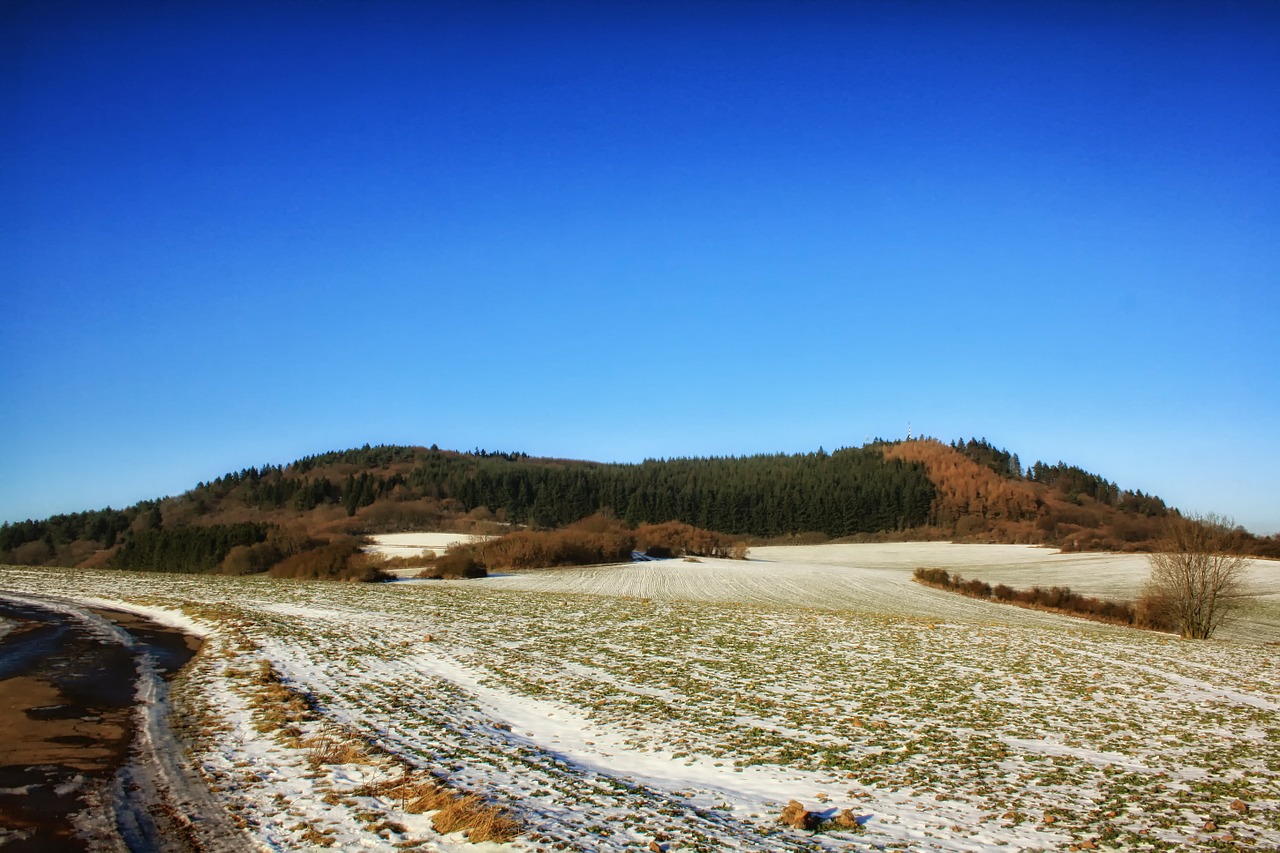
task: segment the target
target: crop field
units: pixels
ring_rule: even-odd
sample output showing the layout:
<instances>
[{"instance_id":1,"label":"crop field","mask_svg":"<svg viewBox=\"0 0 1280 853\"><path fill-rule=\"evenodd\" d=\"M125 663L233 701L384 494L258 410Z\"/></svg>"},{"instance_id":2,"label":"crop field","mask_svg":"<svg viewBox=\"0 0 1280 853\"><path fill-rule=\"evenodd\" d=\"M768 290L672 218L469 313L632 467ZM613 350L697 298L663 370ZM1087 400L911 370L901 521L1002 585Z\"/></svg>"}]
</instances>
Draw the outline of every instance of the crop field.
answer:
<instances>
[{"instance_id":1,"label":"crop field","mask_svg":"<svg viewBox=\"0 0 1280 853\"><path fill-rule=\"evenodd\" d=\"M0 594L46 596L126 607L205 634L206 648L173 687L174 715L209 786L263 849L482 850L965 850L1028 849L1183 850L1280 849L1280 576L1280 565L1255 563L1250 578L1261 595L1227 639L1196 643L955 596L911 583L914 566L941 566L993 582L1063 584L1088 594L1133 592L1146 568L1140 557L1064 555L1015 546L930 545L757 548L751 561L676 561L532 572L477 581L358 584L0 567ZM522 825L515 841L477 843L435 824L409 793L420 780L436 780L495 804ZM792 798L827 818L845 813L847 825L810 832L782 826L777 817Z\"/></svg>"}]
</instances>

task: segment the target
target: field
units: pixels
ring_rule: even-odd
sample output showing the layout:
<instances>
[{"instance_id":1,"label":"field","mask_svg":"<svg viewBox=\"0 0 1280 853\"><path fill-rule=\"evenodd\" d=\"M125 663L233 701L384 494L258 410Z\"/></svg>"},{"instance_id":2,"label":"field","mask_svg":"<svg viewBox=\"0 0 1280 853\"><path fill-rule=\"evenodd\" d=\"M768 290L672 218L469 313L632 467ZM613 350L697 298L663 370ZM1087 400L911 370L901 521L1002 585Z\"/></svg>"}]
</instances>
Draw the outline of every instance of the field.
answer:
<instances>
[{"instance_id":1,"label":"field","mask_svg":"<svg viewBox=\"0 0 1280 853\"><path fill-rule=\"evenodd\" d=\"M1260 597L1225 639L1195 643L964 598L911 583L911 569L924 564L1018 586L1065 583L1086 594L1131 595L1146 570L1142 557L1056 554L1032 547L923 544L761 548L747 561L667 562L533 572L465 582L402 582L374 585L14 568L0 568L0 593L51 595L128 607L207 634L207 648L173 689L176 714L210 786L263 849L574 850L713 850L1278 849L1280 836L1280 564L1256 563L1250 577ZM517 817L525 832L514 842L469 844L459 831L440 835L406 792L430 777L481 796ZM814 833L783 827L776 818L792 798L831 818L846 810L854 826Z\"/></svg>"}]
</instances>

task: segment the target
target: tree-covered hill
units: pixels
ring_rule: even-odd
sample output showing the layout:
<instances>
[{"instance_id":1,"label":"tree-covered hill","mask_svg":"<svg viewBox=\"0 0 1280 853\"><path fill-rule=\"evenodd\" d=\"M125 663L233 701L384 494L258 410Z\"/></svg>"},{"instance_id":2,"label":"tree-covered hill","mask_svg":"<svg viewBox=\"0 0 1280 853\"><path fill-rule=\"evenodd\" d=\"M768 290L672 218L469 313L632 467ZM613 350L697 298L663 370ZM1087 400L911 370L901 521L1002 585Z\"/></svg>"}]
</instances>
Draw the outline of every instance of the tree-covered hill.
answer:
<instances>
[{"instance_id":1,"label":"tree-covered hill","mask_svg":"<svg viewBox=\"0 0 1280 853\"><path fill-rule=\"evenodd\" d=\"M1144 549L1157 534L1160 518L1170 511L1159 498L1119 488L1113 483L1065 463L1022 465L1018 457L981 439L947 443L921 439L810 453L650 460L627 464L536 458L520 452L450 451L434 447L372 446L305 457L288 464L246 468L200 484L180 496L142 502L131 507L62 515L0 526L0 562L200 570L223 565L232 548L257 549L251 553L287 554L344 536L405 530L503 531L518 527L557 528L603 511L633 526L676 521L727 534L786 541L831 538L922 538L1049 544L1071 549ZM1280 551L1280 540L1252 538L1255 552ZM242 550L233 564L253 563Z\"/></svg>"},{"instance_id":2,"label":"tree-covered hill","mask_svg":"<svg viewBox=\"0 0 1280 853\"><path fill-rule=\"evenodd\" d=\"M460 453L431 448L376 447L310 457L290 465L247 469L199 485L181 498L164 503L165 522L196 523L200 520L230 523L264 517L283 521L303 514L345 532L376 532L484 522L543 528L560 527L604 510L634 525L675 520L720 532L768 537L803 531L819 531L831 537L912 529L924 523L935 491L922 465L886 457L879 446L805 454L651 460L636 464L613 464L528 457L522 453L476 451Z\"/></svg>"},{"instance_id":3,"label":"tree-covered hill","mask_svg":"<svg viewBox=\"0 0 1280 853\"><path fill-rule=\"evenodd\" d=\"M961 440L948 444L928 439L885 445L886 456L924 464L937 491L927 525L939 535L955 539L1056 545L1066 550L1147 550L1160 533L1163 518L1172 512L1159 497L1120 488L1113 482L1062 462L1050 465L1038 461L1024 469L1017 454L996 448L984 439ZM1267 541L1253 543L1265 550Z\"/></svg>"}]
</instances>

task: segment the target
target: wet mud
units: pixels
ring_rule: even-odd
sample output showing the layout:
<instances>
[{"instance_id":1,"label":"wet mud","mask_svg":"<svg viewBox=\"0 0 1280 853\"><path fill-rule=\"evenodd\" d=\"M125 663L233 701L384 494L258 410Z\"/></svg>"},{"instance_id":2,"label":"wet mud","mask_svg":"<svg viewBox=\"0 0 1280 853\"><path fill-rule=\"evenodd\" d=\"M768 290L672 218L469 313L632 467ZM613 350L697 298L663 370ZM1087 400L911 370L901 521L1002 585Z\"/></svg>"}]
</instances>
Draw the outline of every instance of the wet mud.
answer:
<instances>
[{"instance_id":1,"label":"wet mud","mask_svg":"<svg viewBox=\"0 0 1280 853\"><path fill-rule=\"evenodd\" d=\"M136 755L140 721L135 709L144 659L163 679L171 679L199 649L199 639L128 613L98 609L91 612L108 623L26 602L0 598L0 624L8 629L0 638L0 851L74 851L110 848L135 850L140 848L118 831L118 810L109 795L114 782Z\"/></svg>"}]
</instances>

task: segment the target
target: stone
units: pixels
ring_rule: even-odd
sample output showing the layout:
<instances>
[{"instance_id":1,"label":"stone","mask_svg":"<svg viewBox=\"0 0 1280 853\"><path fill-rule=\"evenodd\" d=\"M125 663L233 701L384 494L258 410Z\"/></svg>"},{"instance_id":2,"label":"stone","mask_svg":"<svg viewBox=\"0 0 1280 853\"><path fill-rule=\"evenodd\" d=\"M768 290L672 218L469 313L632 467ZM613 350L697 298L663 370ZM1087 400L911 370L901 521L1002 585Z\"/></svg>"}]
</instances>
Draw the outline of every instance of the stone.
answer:
<instances>
[{"instance_id":1,"label":"stone","mask_svg":"<svg viewBox=\"0 0 1280 853\"><path fill-rule=\"evenodd\" d=\"M1240 799L1236 799L1230 804L1230 808L1237 813L1244 814L1249 811L1249 805Z\"/></svg>"}]
</instances>

